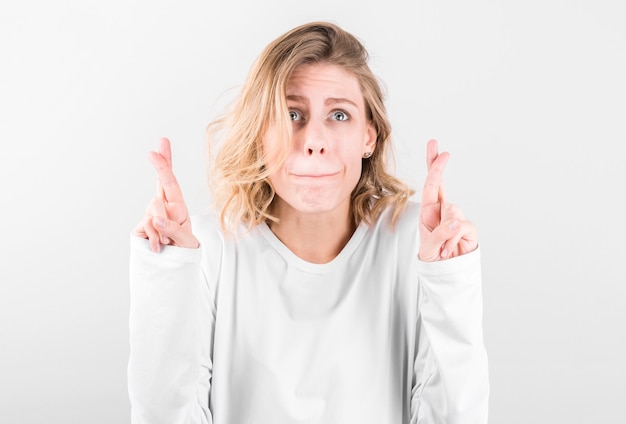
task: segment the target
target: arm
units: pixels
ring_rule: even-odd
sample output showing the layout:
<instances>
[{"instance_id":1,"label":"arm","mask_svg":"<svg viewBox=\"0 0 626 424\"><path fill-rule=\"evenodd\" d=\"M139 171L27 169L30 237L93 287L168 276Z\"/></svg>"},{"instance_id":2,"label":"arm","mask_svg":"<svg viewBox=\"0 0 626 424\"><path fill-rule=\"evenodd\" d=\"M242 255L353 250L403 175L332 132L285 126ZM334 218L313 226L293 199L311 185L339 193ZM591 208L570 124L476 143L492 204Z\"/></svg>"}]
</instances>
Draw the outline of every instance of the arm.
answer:
<instances>
[{"instance_id":1,"label":"arm","mask_svg":"<svg viewBox=\"0 0 626 424\"><path fill-rule=\"evenodd\" d=\"M150 203L144 217L135 228L131 240L130 279L131 298L130 317L130 355L128 369L128 382L133 424L171 424L212 423L209 407L209 398L212 364L212 345L215 317L214 281L207 279L203 270L211 270L211 276L219 275L219 247L206 237L202 247L192 231L190 218L179 186L172 170L171 150L169 140L162 138L157 152L150 152L149 157L158 174L157 195ZM206 263L213 260L206 253L211 253L216 262ZM207 231L200 230L199 234L208 235Z\"/></svg>"},{"instance_id":2,"label":"arm","mask_svg":"<svg viewBox=\"0 0 626 424\"><path fill-rule=\"evenodd\" d=\"M155 253L149 249L149 241L136 237L131 237L130 282L131 296L130 319L130 356L128 368L128 383L132 414L131 422L135 424L212 423L209 400L212 365L211 354L214 326L215 308L211 293L201 268L202 249L188 249L166 246L161 253Z\"/></svg>"},{"instance_id":3,"label":"arm","mask_svg":"<svg viewBox=\"0 0 626 424\"><path fill-rule=\"evenodd\" d=\"M482 305L480 251L477 251L442 262L419 262L419 306L416 333L417 352L414 363L413 386L411 405L411 423L482 424L487 423L489 389L487 356L483 341L482 322Z\"/></svg>"},{"instance_id":4,"label":"arm","mask_svg":"<svg viewBox=\"0 0 626 424\"><path fill-rule=\"evenodd\" d=\"M418 311L416 327L416 354L414 362L411 408L412 418L411 422L428 424L443 423L483 424L487 422L489 385L487 360L482 331L482 302L480 257L475 226L467 220L460 209L446 200L443 178L443 172L449 157L447 153L438 153L437 141L432 140L428 143L426 156L428 172L423 190L419 224L420 244L418 259Z\"/></svg>"}]
</instances>

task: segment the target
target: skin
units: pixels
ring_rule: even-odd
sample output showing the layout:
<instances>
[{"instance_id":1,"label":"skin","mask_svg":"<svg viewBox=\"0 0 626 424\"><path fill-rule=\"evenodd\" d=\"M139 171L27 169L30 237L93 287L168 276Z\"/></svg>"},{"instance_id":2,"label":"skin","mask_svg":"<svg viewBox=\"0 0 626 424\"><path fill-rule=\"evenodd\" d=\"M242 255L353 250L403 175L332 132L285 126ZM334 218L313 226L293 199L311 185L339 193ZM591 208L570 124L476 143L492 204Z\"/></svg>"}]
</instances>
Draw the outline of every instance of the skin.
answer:
<instances>
[{"instance_id":1,"label":"skin","mask_svg":"<svg viewBox=\"0 0 626 424\"><path fill-rule=\"evenodd\" d=\"M336 257L353 234L355 227L350 218L350 195L359 180L363 155L374 150L376 137L375 129L366 119L364 101L356 78L335 65L318 64L299 67L291 76L286 93L293 124L293 144L285 163L269 177L277 193L272 209L280 221L269 227L283 243L299 257L313 263L327 263ZM428 171L421 198L419 259L423 261L438 261L466 254L478 247L476 228L463 214L457 206L447 202L442 175L450 156L447 152L439 153L437 140L430 140L427 145L426 161ZM180 188L172 170L170 140L161 138L157 152L149 152L149 158L158 175L157 194L149 204L146 213L133 232L137 236L148 239L153 252L159 252L164 244L196 249L200 244L192 232L188 211ZM264 148L272 151L271 128L264 140Z\"/></svg>"},{"instance_id":2,"label":"skin","mask_svg":"<svg viewBox=\"0 0 626 424\"><path fill-rule=\"evenodd\" d=\"M279 223L271 223L270 228L283 243L298 256L312 263L326 263L336 257L354 232L355 226L350 217L350 194L360 179L363 154L374 151L376 138L375 128L366 118L364 101L357 78L337 66L327 64L305 65L296 69L290 79L286 89L287 102L292 120L292 147L285 161L277 171L269 177L276 193L272 211L279 219ZM264 139L264 146L270 157L274 156L272 138L267 135Z\"/></svg>"},{"instance_id":3,"label":"skin","mask_svg":"<svg viewBox=\"0 0 626 424\"><path fill-rule=\"evenodd\" d=\"M163 244L196 249L199 245L197 238L193 235L188 210L183 198L182 191L172 170L172 159L170 141L166 138L160 138L157 152L152 151L148 153L149 159L157 173L157 185L156 196L149 202L144 217L133 230L133 234L149 240L151 249L155 252L160 252Z\"/></svg>"},{"instance_id":4,"label":"skin","mask_svg":"<svg viewBox=\"0 0 626 424\"><path fill-rule=\"evenodd\" d=\"M439 154L438 149L438 144L436 140L430 140L427 145L427 167L428 171L422 192L420 218L420 238L421 242L418 256L421 261L437 261L463 255L476 249L478 245L476 228L471 222L467 220L458 206L447 202L443 178L443 173L449 159L449 153L445 152Z\"/></svg>"}]
</instances>

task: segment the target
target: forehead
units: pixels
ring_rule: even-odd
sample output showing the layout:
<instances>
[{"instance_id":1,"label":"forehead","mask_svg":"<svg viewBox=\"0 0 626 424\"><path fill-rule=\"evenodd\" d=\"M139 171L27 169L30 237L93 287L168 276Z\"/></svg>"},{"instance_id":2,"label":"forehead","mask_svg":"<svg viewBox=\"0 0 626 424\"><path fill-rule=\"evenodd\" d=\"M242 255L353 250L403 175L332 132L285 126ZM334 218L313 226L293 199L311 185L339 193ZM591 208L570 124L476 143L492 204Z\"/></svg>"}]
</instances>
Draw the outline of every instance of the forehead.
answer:
<instances>
[{"instance_id":1,"label":"forehead","mask_svg":"<svg viewBox=\"0 0 626 424\"><path fill-rule=\"evenodd\" d=\"M344 97L356 101L362 104L363 100L361 88L357 77L340 66L326 63L311 64L301 65L294 70L289 79L287 84L286 91L286 96L299 96L306 97L319 96Z\"/></svg>"}]
</instances>

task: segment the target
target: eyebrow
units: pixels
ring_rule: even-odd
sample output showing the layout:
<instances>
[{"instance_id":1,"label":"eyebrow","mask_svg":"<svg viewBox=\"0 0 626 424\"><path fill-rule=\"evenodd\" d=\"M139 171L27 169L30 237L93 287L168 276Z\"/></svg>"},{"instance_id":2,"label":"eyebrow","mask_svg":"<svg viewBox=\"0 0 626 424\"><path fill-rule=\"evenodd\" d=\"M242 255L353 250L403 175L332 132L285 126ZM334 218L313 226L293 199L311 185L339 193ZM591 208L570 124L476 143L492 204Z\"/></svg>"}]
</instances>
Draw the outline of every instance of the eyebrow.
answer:
<instances>
[{"instance_id":1,"label":"eyebrow","mask_svg":"<svg viewBox=\"0 0 626 424\"><path fill-rule=\"evenodd\" d=\"M349 99L345 98L337 98L333 97L331 98L327 98L325 101L325 105L329 105L341 103L345 103L353 105L354 107L358 109L358 105L353 101ZM288 100L296 101L300 102L305 103L305 97L297 95L287 95L286 98Z\"/></svg>"}]
</instances>

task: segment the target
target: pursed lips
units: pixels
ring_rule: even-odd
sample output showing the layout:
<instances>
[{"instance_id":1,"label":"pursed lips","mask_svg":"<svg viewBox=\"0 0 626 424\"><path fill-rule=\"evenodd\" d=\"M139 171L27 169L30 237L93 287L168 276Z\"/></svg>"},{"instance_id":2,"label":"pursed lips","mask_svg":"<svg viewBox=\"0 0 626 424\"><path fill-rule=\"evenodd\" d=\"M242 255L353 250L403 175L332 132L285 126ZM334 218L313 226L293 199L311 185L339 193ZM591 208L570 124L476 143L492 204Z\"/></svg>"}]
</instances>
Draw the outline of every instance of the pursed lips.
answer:
<instances>
[{"instance_id":1,"label":"pursed lips","mask_svg":"<svg viewBox=\"0 0 626 424\"><path fill-rule=\"evenodd\" d=\"M290 174L294 177L298 178L309 179L321 179L335 176L339 174L339 172L319 173L310 173L312 174L305 173L303 174L291 172Z\"/></svg>"}]
</instances>

